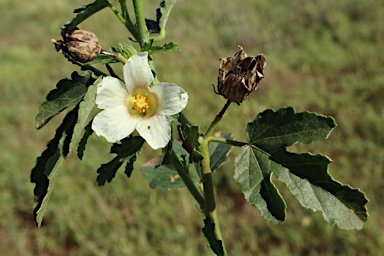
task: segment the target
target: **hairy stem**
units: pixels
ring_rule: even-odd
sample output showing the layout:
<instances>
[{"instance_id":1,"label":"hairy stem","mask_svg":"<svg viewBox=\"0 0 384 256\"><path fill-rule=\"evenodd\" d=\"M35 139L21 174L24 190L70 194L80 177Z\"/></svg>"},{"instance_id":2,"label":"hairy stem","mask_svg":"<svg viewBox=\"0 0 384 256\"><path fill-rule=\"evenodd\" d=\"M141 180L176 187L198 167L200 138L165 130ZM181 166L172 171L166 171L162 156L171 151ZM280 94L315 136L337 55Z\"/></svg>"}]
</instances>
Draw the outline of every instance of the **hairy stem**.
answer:
<instances>
[{"instance_id":1,"label":"hairy stem","mask_svg":"<svg viewBox=\"0 0 384 256\"><path fill-rule=\"evenodd\" d=\"M144 47L148 40L148 33L145 21L143 10L142 1L140 0L132 0L133 3L136 20L136 24L138 29L138 32L139 34L137 39L142 49Z\"/></svg>"}]
</instances>

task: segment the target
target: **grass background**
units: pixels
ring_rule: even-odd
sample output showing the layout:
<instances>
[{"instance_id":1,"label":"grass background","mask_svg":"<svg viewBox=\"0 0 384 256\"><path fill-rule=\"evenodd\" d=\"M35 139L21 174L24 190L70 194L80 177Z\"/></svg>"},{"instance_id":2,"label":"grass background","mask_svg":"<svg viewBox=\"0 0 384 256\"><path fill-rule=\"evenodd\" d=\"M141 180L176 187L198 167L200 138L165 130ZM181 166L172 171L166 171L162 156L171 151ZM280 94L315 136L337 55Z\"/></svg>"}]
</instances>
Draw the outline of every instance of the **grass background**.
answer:
<instances>
[{"instance_id":1,"label":"grass background","mask_svg":"<svg viewBox=\"0 0 384 256\"><path fill-rule=\"evenodd\" d=\"M343 183L363 189L370 200L368 207L371 216L362 231L343 231L325 222L319 212L303 209L282 184L276 182L288 204L288 220L282 225L272 225L264 222L255 208L246 204L233 178L233 162L228 163L214 175L217 190L218 210L227 246L231 255L384 255L383 195L384 135L382 131L384 116L384 77L383 73L384 25L384 2L379 0L302 1L253 0L235 1L224 0L194 1L178 0L168 21L167 40L175 40L183 50L174 54L154 56L160 80L177 83L189 92L190 98L185 114L192 122L206 128L226 101L214 94L211 85L216 83L219 58L233 55L240 43L250 56L263 52L268 58L266 77L261 83L257 92L239 107L232 105L218 129L233 133L237 140L244 139L245 125L264 109L292 106L298 111L308 110L335 117L338 125L328 140L305 146L295 146L292 150L326 154L335 161L330 166L331 175ZM209 255L201 230L203 217L186 190L161 192L150 188L138 166L157 154L146 148L141 156L132 177L128 179L120 172L111 183L99 188L96 183L96 169L111 158L108 145L102 138L92 137L82 163L71 155L62 168L41 229L36 229L32 218L33 184L29 183L29 175L37 157L45 148L46 142L53 137L55 129L63 115L58 116L39 132L34 129L34 117L41 102L58 81L77 69L56 52L49 39L60 38L60 26L75 16L70 12L84 1L58 1L38 0L31 2L16 0L0 0L0 134L1 138L0 157L0 210L0 248L3 255ZM127 40L128 34L109 10L104 10L92 19L83 23L80 28L96 32L104 48ZM143 1L147 17L154 18L158 1Z\"/></svg>"}]
</instances>

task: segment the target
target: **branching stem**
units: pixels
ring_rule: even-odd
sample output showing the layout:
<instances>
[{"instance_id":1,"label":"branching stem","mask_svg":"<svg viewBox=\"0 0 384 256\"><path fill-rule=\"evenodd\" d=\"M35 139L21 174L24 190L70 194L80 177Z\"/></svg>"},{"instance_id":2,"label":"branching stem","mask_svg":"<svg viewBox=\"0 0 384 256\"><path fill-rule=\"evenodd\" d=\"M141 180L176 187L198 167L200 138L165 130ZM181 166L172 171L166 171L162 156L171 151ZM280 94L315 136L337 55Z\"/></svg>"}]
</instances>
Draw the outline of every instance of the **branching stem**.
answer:
<instances>
[{"instance_id":1,"label":"branching stem","mask_svg":"<svg viewBox=\"0 0 384 256\"><path fill-rule=\"evenodd\" d=\"M118 19L129 31L136 40L139 40L139 33L137 29L132 22L129 16L128 9L127 11L126 4L122 4L121 2L126 2L121 0L120 2L123 14L123 15L111 4L108 6L113 12Z\"/></svg>"}]
</instances>

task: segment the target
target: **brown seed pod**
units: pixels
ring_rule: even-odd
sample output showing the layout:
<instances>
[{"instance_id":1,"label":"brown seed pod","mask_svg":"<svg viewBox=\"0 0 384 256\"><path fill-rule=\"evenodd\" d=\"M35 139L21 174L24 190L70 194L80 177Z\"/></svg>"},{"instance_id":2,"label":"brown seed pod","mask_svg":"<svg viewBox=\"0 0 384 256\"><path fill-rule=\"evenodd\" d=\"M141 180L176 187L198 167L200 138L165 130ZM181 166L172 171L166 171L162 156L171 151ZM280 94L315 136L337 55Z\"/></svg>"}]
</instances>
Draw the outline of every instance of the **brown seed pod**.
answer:
<instances>
[{"instance_id":1,"label":"brown seed pod","mask_svg":"<svg viewBox=\"0 0 384 256\"><path fill-rule=\"evenodd\" d=\"M233 57L224 58L220 59L220 63L217 90L215 88L215 93L219 94L230 101L239 104L248 97L249 94L256 89L259 82L264 77L263 70L266 65L266 58L264 54L260 54L254 57L248 57L241 46L238 46L239 50Z\"/></svg>"},{"instance_id":2,"label":"brown seed pod","mask_svg":"<svg viewBox=\"0 0 384 256\"><path fill-rule=\"evenodd\" d=\"M68 35L65 34L64 28L62 28L63 41L59 40L57 41L53 39L51 40L55 45L56 50L59 52L64 52L68 54L75 60L84 63L94 60L98 54L102 51L99 41L95 34L91 32L83 30L75 29L68 33Z\"/></svg>"}]
</instances>

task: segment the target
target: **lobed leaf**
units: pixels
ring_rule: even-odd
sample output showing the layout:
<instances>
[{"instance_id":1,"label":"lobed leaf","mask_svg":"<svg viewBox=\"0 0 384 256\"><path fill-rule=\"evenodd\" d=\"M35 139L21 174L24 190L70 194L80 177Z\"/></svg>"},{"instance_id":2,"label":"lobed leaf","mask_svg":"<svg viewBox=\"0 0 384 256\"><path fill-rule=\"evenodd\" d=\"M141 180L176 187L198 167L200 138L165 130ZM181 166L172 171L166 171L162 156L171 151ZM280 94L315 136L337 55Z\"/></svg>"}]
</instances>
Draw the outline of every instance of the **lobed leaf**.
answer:
<instances>
[{"instance_id":1,"label":"lobed leaf","mask_svg":"<svg viewBox=\"0 0 384 256\"><path fill-rule=\"evenodd\" d=\"M247 202L256 206L260 212L261 216L267 221L276 224L285 221L286 215L286 206L284 201L270 180L271 176L271 165L275 165L276 163L269 161L269 157L261 152L254 150L250 146L242 147L242 152L236 157L235 162L236 169L234 179L240 184L240 188L244 195Z\"/></svg>"},{"instance_id":2,"label":"lobed leaf","mask_svg":"<svg viewBox=\"0 0 384 256\"><path fill-rule=\"evenodd\" d=\"M129 178L133 170L133 165L136 160L137 155L140 151L145 141L142 137L138 136L134 136L122 140L120 144L114 143L111 148L111 152L118 155L109 162L105 164L102 164L100 168L98 168L97 173L98 173L97 180L99 186L103 186L107 181L111 182L115 175L118 169L122 166L124 162L128 162L126 164L125 173Z\"/></svg>"},{"instance_id":3,"label":"lobed leaf","mask_svg":"<svg viewBox=\"0 0 384 256\"><path fill-rule=\"evenodd\" d=\"M205 219L204 220L204 226L202 229L203 232L209 243L209 247L211 251L211 252L215 253L212 255L219 255L217 256L225 255L222 243L222 241L217 239L215 235L215 225L212 221L212 220L207 218Z\"/></svg>"},{"instance_id":4,"label":"lobed leaf","mask_svg":"<svg viewBox=\"0 0 384 256\"><path fill-rule=\"evenodd\" d=\"M282 108L277 111L269 110L259 113L254 121L248 124L247 129L247 141L251 144L259 148L264 149L269 152L272 152L282 147L290 146L298 142L308 144L318 140L326 139L332 130L336 125L334 119L330 117L326 117L315 113L306 112L296 113L292 107L288 107L286 108Z\"/></svg>"},{"instance_id":5,"label":"lobed leaf","mask_svg":"<svg viewBox=\"0 0 384 256\"><path fill-rule=\"evenodd\" d=\"M328 174L327 169L330 160L326 157L321 155L301 154L295 154L281 150L274 153L271 158L280 163L273 171L274 175L280 180L285 183L298 200L304 207L309 208L315 211L321 211L325 220L330 223L335 224L340 228L348 230L353 229L360 230L368 218L367 210L365 206L368 201L363 194L358 189L354 189L347 185L343 185L335 180Z\"/></svg>"},{"instance_id":6,"label":"lobed leaf","mask_svg":"<svg viewBox=\"0 0 384 256\"><path fill-rule=\"evenodd\" d=\"M174 42L168 42L161 46L151 46L149 50L148 50L150 55L158 53L170 53L176 51L181 51L180 47Z\"/></svg>"},{"instance_id":7,"label":"lobed leaf","mask_svg":"<svg viewBox=\"0 0 384 256\"><path fill-rule=\"evenodd\" d=\"M361 229L368 216L366 209L367 198L358 190L342 184L332 179L328 172L329 159L323 155L299 154L287 152L286 147L298 142L307 143L326 138L335 126L334 119L309 112L296 113L292 108L283 108L277 111L267 110L259 114L254 121L248 124L247 131L247 137L249 145L242 147L242 151L235 161L236 169L234 178L239 183L247 201L257 207L265 220L274 223L285 221L285 202L271 181L272 174L287 185L290 190L297 198L302 205L315 211L320 210L326 220L332 224L336 223L339 228L346 229Z\"/></svg>"},{"instance_id":8,"label":"lobed leaf","mask_svg":"<svg viewBox=\"0 0 384 256\"><path fill-rule=\"evenodd\" d=\"M64 159L64 156L61 151L66 132L73 127L72 124L77 118L77 111L72 109L65 117L61 125L57 129L54 138L48 142L47 147L37 159L36 164L31 171L31 182L36 184L34 189L35 201L35 205L33 213L37 226L40 227L48 202L54 187L58 172Z\"/></svg>"},{"instance_id":9,"label":"lobed leaf","mask_svg":"<svg viewBox=\"0 0 384 256\"><path fill-rule=\"evenodd\" d=\"M63 79L58 82L55 89L50 92L46 97L46 101L41 104L39 108L39 111L35 118L35 124L37 129L42 128L50 119L58 114L62 111L67 108L74 108L83 98L87 91L87 87L92 84L96 80L90 75L93 74L89 71L86 71L83 76L80 75L76 72L72 72L71 79Z\"/></svg>"},{"instance_id":10,"label":"lobed leaf","mask_svg":"<svg viewBox=\"0 0 384 256\"><path fill-rule=\"evenodd\" d=\"M95 102L95 97L97 88L97 84L93 84L89 89L82 102L74 107L65 117L62 123L56 131L55 137L47 144L47 148L37 160L36 165L31 172L31 182L36 184L34 191L36 204L33 212L37 226L40 226L51 194L59 171L64 158L74 149L81 136L83 130L87 119Z\"/></svg>"}]
</instances>

